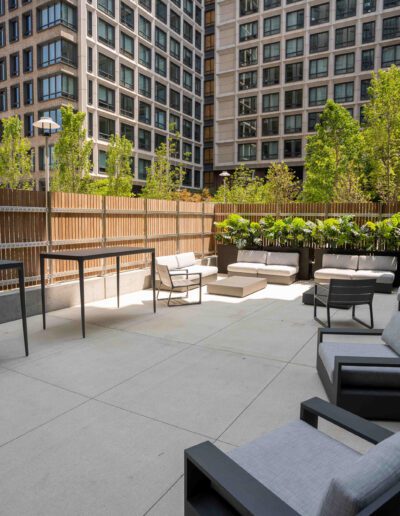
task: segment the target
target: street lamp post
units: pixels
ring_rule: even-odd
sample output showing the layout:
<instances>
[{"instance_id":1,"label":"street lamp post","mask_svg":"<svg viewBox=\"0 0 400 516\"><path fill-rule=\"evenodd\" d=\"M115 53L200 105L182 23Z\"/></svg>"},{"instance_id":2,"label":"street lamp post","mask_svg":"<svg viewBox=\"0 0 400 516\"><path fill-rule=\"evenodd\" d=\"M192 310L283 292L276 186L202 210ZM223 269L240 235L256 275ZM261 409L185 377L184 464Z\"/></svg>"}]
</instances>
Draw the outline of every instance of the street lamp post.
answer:
<instances>
[{"instance_id":1,"label":"street lamp post","mask_svg":"<svg viewBox=\"0 0 400 516\"><path fill-rule=\"evenodd\" d=\"M224 171L220 173L219 176L223 178L224 194L224 203L226 203L226 184L227 178L231 177L230 176L230 174L228 171Z\"/></svg>"},{"instance_id":2,"label":"street lamp post","mask_svg":"<svg viewBox=\"0 0 400 516\"><path fill-rule=\"evenodd\" d=\"M39 120L33 123L33 126L37 128L42 130L45 136L45 189L47 193L50 188L50 178L49 161L48 142L48 138L52 130L56 130L60 128L59 124L53 121L51 117L41 117Z\"/></svg>"}]
</instances>

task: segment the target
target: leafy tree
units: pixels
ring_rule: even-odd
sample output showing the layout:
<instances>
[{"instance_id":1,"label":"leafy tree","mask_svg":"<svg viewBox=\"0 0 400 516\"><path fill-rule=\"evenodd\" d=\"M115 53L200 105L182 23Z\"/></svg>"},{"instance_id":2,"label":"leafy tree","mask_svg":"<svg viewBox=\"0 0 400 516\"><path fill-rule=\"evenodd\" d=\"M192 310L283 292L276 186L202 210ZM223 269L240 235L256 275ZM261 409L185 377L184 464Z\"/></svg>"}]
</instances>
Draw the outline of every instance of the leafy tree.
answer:
<instances>
[{"instance_id":1,"label":"leafy tree","mask_svg":"<svg viewBox=\"0 0 400 516\"><path fill-rule=\"evenodd\" d=\"M373 73L369 90L370 101L364 108L366 123L365 136L374 166L372 181L374 191L380 199L387 202L399 199L400 193L400 69L393 64L388 71L379 70L378 74Z\"/></svg>"},{"instance_id":2,"label":"leafy tree","mask_svg":"<svg viewBox=\"0 0 400 516\"><path fill-rule=\"evenodd\" d=\"M81 193L87 191L89 174L91 169L91 162L90 158L93 145L92 141L86 139L86 131L84 127L85 113L81 112L74 112L72 106L61 106L62 124L62 128L59 135L59 138L54 147L55 163L55 172L51 186L51 190L74 193Z\"/></svg>"},{"instance_id":3,"label":"leafy tree","mask_svg":"<svg viewBox=\"0 0 400 516\"><path fill-rule=\"evenodd\" d=\"M2 119L3 133L0 146L0 188L14 188L22 187L26 189L30 187L32 178L31 171L30 143L28 139L22 136L22 123L18 116L11 117Z\"/></svg>"},{"instance_id":4,"label":"leafy tree","mask_svg":"<svg viewBox=\"0 0 400 516\"><path fill-rule=\"evenodd\" d=\"M316 127L316 134L309 137L307 142L305 163L306 169L306 178L304 183L302 196L303 200L313 202L328 202L334 199L335 195L343 190L343 178L351 170L354 177L359 178L355 182L357 187L348 191L355 193L355 198L350 200L357 200L362 177L365 169L365 141L358 122L354 120L348 111L344 107L337 104L332 100L328 100L320 118L320 122Z\"/></svg>"},{"instance_id":5,"label":"leafy tree","mask_svg":"<svg viewBox=\"0 0 400 516\"><path fill-rule=\"evenodd\" d=\"M112 135L110 139L107 151L106 164L106 172L108 176L108 195L123 196L132 197L132 178L131 165L133 146L131 142L124 136Z\"/></svg>"},{"instance_id":6,"label":"leafy tree","mask_svg":"<svg viewBox=\"0 0 400 516\"><path fill-rule=\"evenodd\" d=\"M353 168L349 168L346 174L341 174L335 186L332 200L336 202L366 202L368 199L368 193L364 189L363 175L356 173Z\"/></svg>"},{"instance_id":7,"label":"leafy tree","mask_svg":"<svg viewBox=\"0 0 400 516\"><path fill-rule=\"evenodd\" d=\"M267 171L265 189L266 198L270 201L279 202L289 202L295 200L300 190L300 184L294 172L283 162L279 163L272 163Z\"/></svg>"},{"instance_id":8,"label":"leafy tree","mask_svg":"<svg viewBox=\"0 0 400 516\"><path fill-rule=\"evenodd\" d=\"M214 198L214 202L243 203L252 203L263 202L265 195L263 179L255 175L255 171L242 164L240 164L229 178L218 188Z\"/></svg>"}]
</instances>

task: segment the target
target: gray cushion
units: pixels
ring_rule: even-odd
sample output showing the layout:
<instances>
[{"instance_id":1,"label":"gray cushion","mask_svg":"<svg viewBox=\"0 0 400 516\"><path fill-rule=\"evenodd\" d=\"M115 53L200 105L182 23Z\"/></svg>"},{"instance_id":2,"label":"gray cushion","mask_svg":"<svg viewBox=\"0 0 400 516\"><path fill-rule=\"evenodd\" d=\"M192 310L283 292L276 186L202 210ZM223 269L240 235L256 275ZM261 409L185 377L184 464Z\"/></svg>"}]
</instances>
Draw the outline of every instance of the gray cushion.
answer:
<instances>
[{"instance_id":1,"label":"gray cushion","mask_svg":"<svg viewBox=\"0 0 400 516\"><path fill-rule=\"evenodd\" d=\"M332 383L336 356L355 357L368 357L399 358L397 354L390 348L383 344L332 342L322 342L319 347L319 355ZM400 389L400 367L393 367L343 366L342 371L342 387L389 388Z\"/></svg>"},{"instance_id":2,"label":"gray cushion","mask_svg":"<svg viewBox=\"0 0 400 516\"><path fill-rule=\"evenodd\" d=\"M382 340L395 352L400 356L400 311L396 311L392 316L389 322L386 326L382 335Z\"/></svg>"},{"instance_id":3,"label":"gray cushion","mask_svg":"<svg viewBox=\"0 0 400 516\"><path fill-rule=\"evenodd\" d=\"M196 260L195 258L195 254L192 252L188 252L186 253L180 253L176 255L177 260L179 269L180 268L185 268L194 265Z\"/></svg>"},{"instance_id":4,"label":"gray cushion","mask_svg":"<svg viewBox=\"0 0 400 516\"><path fill-rule=\"evenodd\" d=\"M267 265L282 265L296 267L298 270L299 262L299 253L291 252L267 252Z\"/></svg>"},{"instance_id":5,"label":"gray cushion","mask_svg":"<svg viewBox=\"0 0 400 516\"><path fill-rule=\"evenodd\" d=\"M295 276L298 271L298 267L285 265L269 265L269 264L259 269L258 272L259 275L263 275L284 276Z\"/></svg>"},{"instance_id":6,"label":"gray cushion","mask_svg":"<svg viewBox=\"0 0 400 516\"><path fill-rule=\"evenodd\" d=\"M230 273L234 272L257 275L257 272L260 267L264 267L264 264L256 263L239 262L232 264L228 265L227 269Z\"/></svg>"},{"instance_id":7,"label":"gray cushion","mask_svg":"<svg viewBox=\"0 0 400 516\"><path fill-rule=\"evenodd\" d=\"M395 276L393 272L381 270L358 270L353 272L352 279L376 279L377 283L388 284L392 285L395 278Z\"/></svg>"},{"instance_id":8,"label":"gray cushion","mask_svg":"<svg viewBox=\"0 0 400 516\"><path fill-rule=\"evenodd\" d=\"M335 477L331 482L325 498L321 504L320 516L353 516L375 500L400 481L400 431L373 447L366 453L354 461L346 472Z\"/></svg>"},{"instance_id":9,"label":"gray cushion","mask_svg":"<svg viewBox=\"0 0 400 516\"><path fill-rule=\"evenodd\" d=\"M172 270L178 268L178 263L176 255L168 255L170 256L165 256L157 257L156 260L156 264L164 265L168 266L169 270Z\"/></svg>"},{"instance_id":10,"label":"gray cushion","mask_svg":"<svg viewBox=\"0 0 400 516\"><path fill-rule=\"evenodd\" d=\"M238 252L238 256L237 261L239 262L256 263L261 263L265 264L266 262L267 256L267 252L265 251L251 250L239 250Z\"/></svg>"},{"instance_id":11,"label":"gray cushion","mask_svg":"<svg viewBox=\"0 0 400 516\"><path fill-rule=\"evenodd\" d=\"M193 265L186 268L189 273L201 273L202 277L206 277L210 276L215 275L218 273L218 268L215 266L197 265ZM192 279L196 277L192 276Z\"/></svg>"},{"instance_id":12,"label":"gray cushion","mask_svg":"<svg viewBox=\"0 0 400 516\"><path fill-rule=\"evenodd\" d=\"M296 421L263 436L248 444L227 453L232 459L294 509L301 514L312 516L317 514L322 499L325 494L331 479L335 476L343 474L350 465L359 457L358 453L307 424L301 421Z\"/></svg>"},{"instance_id":13,"label":"gray cushion","mask_svg":"<svg viewBox=\"0 0 400 516\"><path fill-rule=\"evenodd\" d=\"M351 269L329 268L321 268L323 269L316 270L314 274L314 278L318 280L327 281L331 279L352 279L355 271Z\"/></svg>"},{"instance_id":14,"label":"gray cushion","mask_svg":"<svg viewBox=\"0 0 400 516\"><path fill-rule=\"evenodd\" d=\"M397 258L393 256L363 256L359 256L358 269L363 270L369 270L390 271L395 272L397 269Z\"/></svg>"},{"instance_id":15,"label":"gray cushion","mask_svg":"<svg viewBox=\"0 0 400 516\"><path fill-rule=\"evenodd\" d=\"M325 268L348 269L356 270L358 267L358 255L332 254L327 253L323 255L322 262L322 267Z\"/></svg>"}]
</instances>

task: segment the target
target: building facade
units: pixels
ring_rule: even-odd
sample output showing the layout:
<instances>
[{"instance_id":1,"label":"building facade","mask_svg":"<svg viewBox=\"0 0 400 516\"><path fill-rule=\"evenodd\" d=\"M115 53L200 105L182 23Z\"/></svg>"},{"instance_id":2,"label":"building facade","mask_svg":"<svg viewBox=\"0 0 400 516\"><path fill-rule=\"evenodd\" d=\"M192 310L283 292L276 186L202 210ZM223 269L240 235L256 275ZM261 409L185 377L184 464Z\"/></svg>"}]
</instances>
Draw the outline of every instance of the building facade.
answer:
<instances>
[{"instance_id":1,"label":"building facade","mask_svg":"<svg viewBox=\"0 0 400 516\"><path fill-rule=\"evenodd\" d=\"M44 176L44 137L31 125L41 116L50 116L60 124L60 106L68 104L86 113L87 136L93 139L93 173L101 176L105 171L107 142L112 134L124 135L134 143L133 171L136 185L144 184L146 173L157 147L176 131L181 134L181 143L178 147L176 158L185 164L184 187L201 188L203 184L203 40L204 36L203 5L196 0L174 0L170 2L159 0L67 0L58 1L26 0L0 0L0 116L19 115L23 121L25 135L31 139L33 169L37 178ZM52 134L50 142L50 164L52 164L52 146L57 136Z\"/></svg>"},{"instance_id":2,"label":"building facade","mask_svg":"<svg viewBox=\"0 0 400 516\"><path fill-rule=\"evenodd\" d=\"M230 170L242 162L263 175L271 162L283 160L302 177L307 134L312 134L324 105L330 98L346 107L356 119L362 121L362 107L368 99L367 92L372 71L388 67L392 64L400 65L400 0L221 0L216 3L215 55L214 156L214 167L216 175L222 170Z\"/></svg>"}]
</instances>

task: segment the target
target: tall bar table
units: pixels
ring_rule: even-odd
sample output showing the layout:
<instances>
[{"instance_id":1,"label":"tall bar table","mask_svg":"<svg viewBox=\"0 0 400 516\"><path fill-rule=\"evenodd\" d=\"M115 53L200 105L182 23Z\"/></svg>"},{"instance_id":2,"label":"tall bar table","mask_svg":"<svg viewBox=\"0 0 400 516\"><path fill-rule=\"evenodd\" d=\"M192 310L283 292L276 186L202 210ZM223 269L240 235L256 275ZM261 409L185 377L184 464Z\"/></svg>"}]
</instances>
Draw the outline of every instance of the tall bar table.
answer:
<instances>
[{"instance_id":1,"label":"tall bar table","mask_svg":"<svg viewBox=\"0 0 400 516\"><path fill-rule=\"evenodd\" d=\"M0 260L0 270L4 270L15 269L18 271L20 296L21 310L22 322L24 339L25 351L25 355L28 356L29 354L28 341L27 328L26 307L25 296L25 292L24 265L22 261L18 261Z\"/></svg>"},{"instance_id":2,"label":"tall bar table","mask_svg":"<svg viewBox=\"0 0 400 516\"><path fill-rule=\"evenodd\" d=\"M130 255L151 253L151 272L153 296L153 312L156 313L155 265L155 248L123 247L104 247L97 248L77 250L42 253L40 257L41 292L42 302L43 329L46 329L46 311L45 288L45 259L56 260L69 260L78 262L80 291L81 315L82 336L85 338L85 311L84 288L84 262L88 260L116 257L117 285L117 304L119 308L120 286L120 257Z\"/></svg>"}]
</instances>

